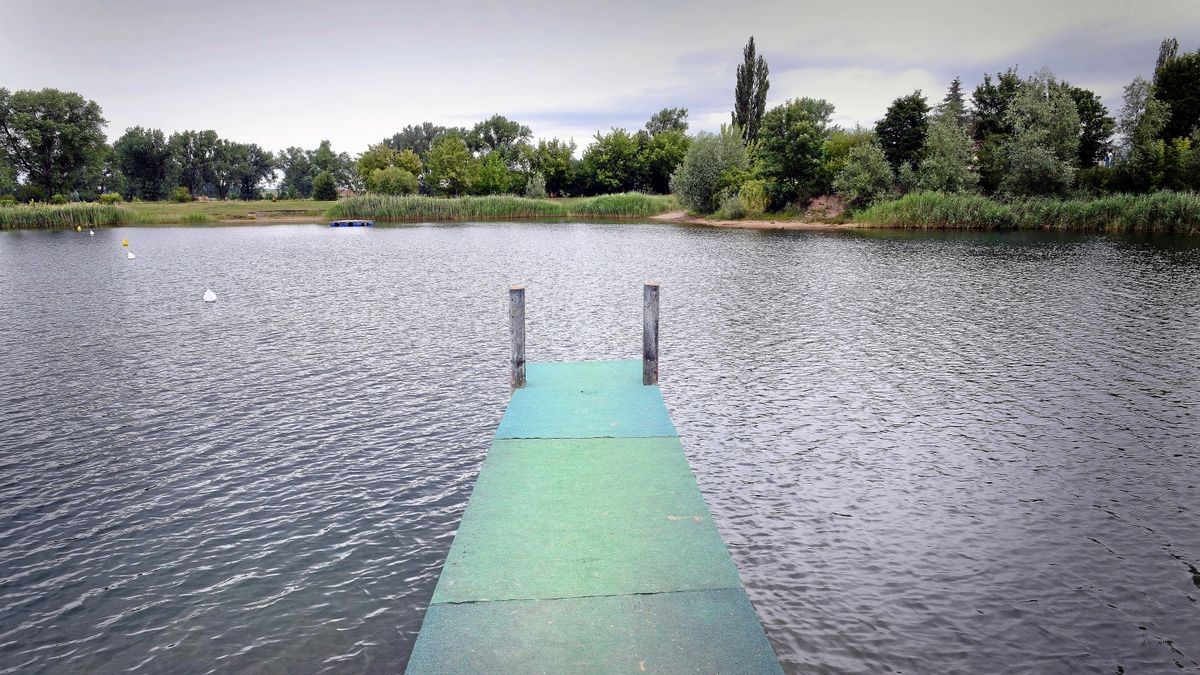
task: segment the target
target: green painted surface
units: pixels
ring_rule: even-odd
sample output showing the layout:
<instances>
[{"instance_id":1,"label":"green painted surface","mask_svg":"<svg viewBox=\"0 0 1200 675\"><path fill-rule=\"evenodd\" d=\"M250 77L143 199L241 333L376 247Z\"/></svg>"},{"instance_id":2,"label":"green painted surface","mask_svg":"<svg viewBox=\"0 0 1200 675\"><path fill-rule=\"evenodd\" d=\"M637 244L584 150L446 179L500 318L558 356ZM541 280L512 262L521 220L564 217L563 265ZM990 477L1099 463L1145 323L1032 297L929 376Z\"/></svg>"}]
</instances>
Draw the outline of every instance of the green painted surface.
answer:
<instances>
[{"instance_id":1,"label":"green painted surface","mask_svg":"<svg viewBox=\"0 0 1200 675\"><path fill-rule=\"evenodd\" d=\"M432 602L549 598L739 587L740 580L695 482L677 437L624 439L496 440L485 463L440 577Z\"/></svg>"},{"instance_id":2,"label":"green painted surface","mask_svg":"<svg viewBox=\"0 0 1200 675\"><path fill-rule=\"evenodd\" d=\"M676 431L664 404L658 386L641 385L641 360L628 361L600 361L561 363L527 363L527 385L513 394L496 434L496 438L583 438L676 436Z\"/></svg>"},{"instance_id":3,"label":"green painted surface","mask_svg":"<svg viewBox=\"0 0 1200 675\"><path fill-rule=\"evenodd\" d=\"M741 589L556 600L491 602L430 606L407 670L411 673L615 673L768 673L782 673L781 669L747 597Z\"/></svg>"},{"instance_id":4,"label":"green painted surface","mask_svg":"<svg viewBox=\"0 0 1200 675\"><path fill-rule=\"evenodd\" d=\"M641 386L641 361L527 364L527 387L514 392L449 553L409 663L409 673L542 672L707 672L780 673L780 668L701 495L657 386Z\"/></svg>"}]
</instances>

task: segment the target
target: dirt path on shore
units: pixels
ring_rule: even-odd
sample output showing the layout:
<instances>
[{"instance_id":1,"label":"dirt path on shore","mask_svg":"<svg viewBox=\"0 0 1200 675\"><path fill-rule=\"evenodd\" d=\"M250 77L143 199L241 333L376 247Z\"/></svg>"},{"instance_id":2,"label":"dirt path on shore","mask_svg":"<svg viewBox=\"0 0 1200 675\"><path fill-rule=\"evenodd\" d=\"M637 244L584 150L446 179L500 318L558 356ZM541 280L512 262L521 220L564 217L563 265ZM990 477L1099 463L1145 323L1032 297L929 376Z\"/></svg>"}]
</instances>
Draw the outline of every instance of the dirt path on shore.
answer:
<instances>
[{"instance_id":1,"label":"dirt path on shore","mask_svg":"<svg viewBox=\"0 0 1200 675\"><path fill-rule=\"evenodd\" d=\"M864 228L869 226L856 223L836 224L787 220L714 220L690 216L686 212L678 211L650 217L653 221L726 228L776 230L800 230L823 231L844 230Z\"/></svg>"}]
</instances>

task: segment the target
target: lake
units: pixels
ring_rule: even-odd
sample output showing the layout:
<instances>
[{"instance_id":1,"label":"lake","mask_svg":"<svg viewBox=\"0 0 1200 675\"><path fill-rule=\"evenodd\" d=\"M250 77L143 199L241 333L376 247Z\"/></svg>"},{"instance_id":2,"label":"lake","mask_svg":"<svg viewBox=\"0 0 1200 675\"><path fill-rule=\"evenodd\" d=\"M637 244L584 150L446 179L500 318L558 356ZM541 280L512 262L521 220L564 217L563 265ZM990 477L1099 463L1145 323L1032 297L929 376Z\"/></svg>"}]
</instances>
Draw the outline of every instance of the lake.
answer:
<instances>
[{"instance_id":1,"label":"lake","mask_svg":"<svg viewBox=\"0 0 1200 675\"><path fill-rule=\"evenodd\" d=\"M662 280L661 386L694 471L776 651L788 671L905 672L1076 671L1118 673L1200 668L1200 239L1037 233L751 232L652 224L492 223L333 229L312 225L0 233L0 672L181 671L395 672L403 667L507 397L507 287L526 283L529 360L639 358L642 281ZM212 305L200 301L206 287L220 296Z\"/></svg>"}]
</instances>

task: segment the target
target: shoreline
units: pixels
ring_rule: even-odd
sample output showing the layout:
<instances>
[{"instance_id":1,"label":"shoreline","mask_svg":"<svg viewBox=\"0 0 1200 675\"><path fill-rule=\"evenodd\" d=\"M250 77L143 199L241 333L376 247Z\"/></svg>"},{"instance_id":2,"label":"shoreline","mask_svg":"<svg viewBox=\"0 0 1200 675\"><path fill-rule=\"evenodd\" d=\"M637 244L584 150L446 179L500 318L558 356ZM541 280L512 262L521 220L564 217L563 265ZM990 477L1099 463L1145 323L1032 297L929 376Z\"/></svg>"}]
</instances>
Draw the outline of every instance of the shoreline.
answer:
<instances>
[{"instance_id":1,"label":"shoreline","mask_svg":"<svg viewBox=\"0 0 1200 675\"><path fill-rule=\"evenodd\" d=\"M675 211L648 217L649 219L658 222L732 229L783 230L814 231L832 231L874 228L880 227L859 223L828 223L787 220L756 220L752 219L734 220L714 220L696 216L692 216L682 211Z\"/></svg>"}]
</instances>

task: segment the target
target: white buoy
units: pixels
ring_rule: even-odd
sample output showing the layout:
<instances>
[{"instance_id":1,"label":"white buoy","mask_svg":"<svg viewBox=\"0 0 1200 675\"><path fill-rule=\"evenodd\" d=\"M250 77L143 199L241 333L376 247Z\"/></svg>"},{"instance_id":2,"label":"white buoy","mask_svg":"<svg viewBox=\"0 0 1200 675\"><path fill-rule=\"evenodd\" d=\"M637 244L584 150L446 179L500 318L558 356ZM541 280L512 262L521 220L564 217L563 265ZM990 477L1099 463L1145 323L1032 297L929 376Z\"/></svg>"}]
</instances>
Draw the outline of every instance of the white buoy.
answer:
<instances>
[{"instance_id":1,"label":"white buoy","mask_svg":"<svg viewBox=\"0 0 1200 675\"><path fill-rule=\"evenodd\" d=\"M95 234L94 230L89 229L89 235L94 237L95 235Z\"/></svg>"},{"instance_id":2,"label":"white buoy","mask_svg":"<svg viewBox=\"0 0 1200 675\"><path fill-rule=\"evenodd\" d=\"M216 301L217 297L215 293L210 289L206 289L203 296L203 301L211 303Z\"/></svg>"},{"instance_id":3,"label":"white buoy","mask_svg":"<svg viewBox=\"0 0 1200 675\"><path fill-rule=\"evenodd\" d=\"M135 254L131 251L127 251L127 258L130 259L134 259L136 258Z\"/></svg>"}]
</instances>

